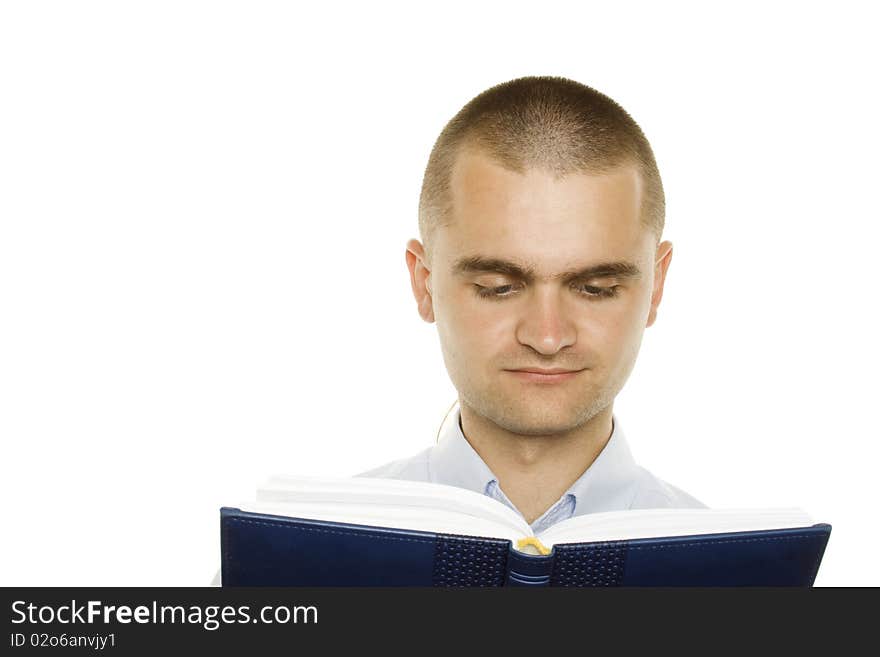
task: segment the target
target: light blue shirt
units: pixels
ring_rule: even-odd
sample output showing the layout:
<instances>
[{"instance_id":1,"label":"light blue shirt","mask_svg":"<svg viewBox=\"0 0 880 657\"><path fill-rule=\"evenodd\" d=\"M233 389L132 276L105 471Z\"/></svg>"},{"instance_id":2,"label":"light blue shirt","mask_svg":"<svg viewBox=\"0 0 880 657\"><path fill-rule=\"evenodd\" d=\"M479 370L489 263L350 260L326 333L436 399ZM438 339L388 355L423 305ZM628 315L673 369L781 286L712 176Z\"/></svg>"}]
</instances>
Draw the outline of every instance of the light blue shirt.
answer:
<instances>
[{"instance_id":1,"label":"light blue shirt","mask_svg":"<svg viewBox=\"0 0 880 657\"><path fill-rule=\"evenodd\" d=\"M612 414L612 433L604 448L589 467L549 509L530 525L536 534L562 520L575 516L591 513L632 509L661 508L708 508L705 504L678 488L658 478L635 462L628 446L618 418ZM460 416L460 407L457 401L441 426L437 444L407 458L394 461L355 476L389 478L439 483L460 487L487 495L505 504L521 515L499 486L498 479L467 440L462 430Z\"/></svg>"}]
</instances>

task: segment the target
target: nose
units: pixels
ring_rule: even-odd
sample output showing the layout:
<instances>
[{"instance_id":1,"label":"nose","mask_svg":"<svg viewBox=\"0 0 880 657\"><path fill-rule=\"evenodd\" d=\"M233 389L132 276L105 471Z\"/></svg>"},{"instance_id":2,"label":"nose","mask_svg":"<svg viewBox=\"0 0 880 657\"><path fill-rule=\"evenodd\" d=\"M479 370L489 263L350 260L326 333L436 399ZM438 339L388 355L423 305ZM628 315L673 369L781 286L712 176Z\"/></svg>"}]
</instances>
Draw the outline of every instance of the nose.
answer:
<instances>
[{"instance_id":1,"label":"nose","mask_svg":"<svg viewBox=\"0 0 880 657\"><path fill-rule=\"evenodd\" d=\"M518 323L516 337L520 343L531 347L542 354L552 355L567 346L574 344L576 337L576 326L569 316L570 310L565 307L566 301L556 289L535 289L531 299L524 307L525 314Z\"/></svg>"}]
</instances>

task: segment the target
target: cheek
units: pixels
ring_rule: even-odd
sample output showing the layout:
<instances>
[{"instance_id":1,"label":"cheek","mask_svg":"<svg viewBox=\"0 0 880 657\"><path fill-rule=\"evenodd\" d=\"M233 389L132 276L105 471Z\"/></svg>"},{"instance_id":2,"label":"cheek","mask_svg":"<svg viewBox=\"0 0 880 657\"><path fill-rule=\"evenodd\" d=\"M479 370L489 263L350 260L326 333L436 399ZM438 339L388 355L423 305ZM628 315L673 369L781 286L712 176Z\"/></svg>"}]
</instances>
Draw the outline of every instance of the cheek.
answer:
<instances>
[{"instance_id":1,"label":"cheek","mask_svg":"<svg viewBox=\"0 0 880 657\"><path fill-rule=\"evenodd\" d=\"M464 332L463 339L478 349L483 358L490 355L500 348L503 348L510 339L514 330L515 320L509 311L505 312L499 308L476 307L471 303L462 309L459 328Z\"/></svg>"},{"instance_id":2,"label":"cheek","mask_svg":"<svg viewBox=\"0 0 880 657\"><path fill-rule=\"evenodd\" d=\"M641 296L634 297L624 303L620 303L611 305L599 312L589 321L584 324L584 330L581 337L588 342L586 346L605 356L606 360L615 360L625 354L629 354L640 342L647 316L647 312Z\"/></svg>"},{"instance_id":3,"label":"cheek","mask_svg":"<svg viewBox=\"0 0 880 657\"><path fill-rule=\"evenodd\" d=\"M509 309L504 309L501 304L494 304L470 297L471 293L465 290L446 300L452 303L445 303L442 321L438 321L438 328L446 334L446 338L460 353L464 354L475 363L491 359L496 352L503 351L509 344L515 329L515 318Z\"/></svg>"}]
</instances>

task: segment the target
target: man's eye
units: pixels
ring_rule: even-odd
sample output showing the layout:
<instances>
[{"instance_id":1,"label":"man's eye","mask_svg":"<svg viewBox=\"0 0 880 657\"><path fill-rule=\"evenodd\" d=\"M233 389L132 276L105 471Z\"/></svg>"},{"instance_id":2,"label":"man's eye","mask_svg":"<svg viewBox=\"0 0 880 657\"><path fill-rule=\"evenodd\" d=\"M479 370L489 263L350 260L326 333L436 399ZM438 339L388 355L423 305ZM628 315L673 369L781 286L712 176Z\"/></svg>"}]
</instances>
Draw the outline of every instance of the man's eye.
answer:
<instances>
[{"instance_id":1,"label":"man's eye","mask_svg":"<svg viewBox=\"0 0 880 657\"><path fill-rule=\"evenodd\" d=\"M577 288L583 295L592 298L609 298L617 296L619 286L602 287L587 285L581 285Z\"/></svg>"},{"instance_id":2,"label":"man's eye","mask_svg":"<svg viewBox=\"0 0 880 657\"><path fill-rule=\"evenodd\" d=\"M492 287L487 287L479 285L475 285L477 295L486 298L499 298L507 296L510 296L510 292L514 286L509 284L504 286Z\"/></svg>"}]
</instances>

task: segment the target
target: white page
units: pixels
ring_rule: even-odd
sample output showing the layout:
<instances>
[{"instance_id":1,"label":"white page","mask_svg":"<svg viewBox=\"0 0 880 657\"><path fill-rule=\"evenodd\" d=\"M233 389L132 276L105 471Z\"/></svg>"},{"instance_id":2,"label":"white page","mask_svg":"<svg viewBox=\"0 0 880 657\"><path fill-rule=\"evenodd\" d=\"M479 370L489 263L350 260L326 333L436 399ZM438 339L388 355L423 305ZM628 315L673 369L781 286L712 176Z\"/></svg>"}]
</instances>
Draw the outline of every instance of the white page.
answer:
<instances>
[{"instance_id":1,"label":"white page","mask_svg":"<svg viewBox=\"0 0 880 657\"><path fill-rule=\"evenodd\" d=\"M646 509L597 513L578 516L562 521L542 532L538 537L546 547L561 543L602 541L743 531L810 526L814 522L802 508L784 508L756 509Z\"/></svg>"},{"instance_id":2,"label":"white page","mask_svg":"<svg viewBox=\"0 0 880 657\"><path fill-rule=\"evenodd\" d=\"M456 487L433 483L379 478L341 478L279 475L271 478L258 489L256 501L241 506L242 510L347 523L474 536L505 538L515 541L534 534L525 519L505 505L482 494ZM577 516L560 522L540 534L538 538L548 548L556 544L729 532L807 526L814 522L802 509L790 507L762 509L646 509L603 512Z\"/></svg>"},{"instance_id":3,"label":"white page","mask_svg":"<svg viewBox=\"0 0 880 657\"><path fill-rule=\"evenodd\" d=\"M502 503L483 494L457 487L434 483L378 478L346 478L275 476L263 484L257 491L257 502L336 503L361 507L372 504L405 508L440 509L467 517L479 518L494 526L503 525L518 536L532 536L531 528L522 516Z\"/></svg>"},{"instance_id":4,"label":"white page","mask_svg":"<svg viewBox=\"0 0 880 657\"><path fill-rule=\"evenodd\" d=\"M522 535L519 530L494 521L444 510L419 507L403 507L392 505L370 504L360 505L325 503L278 503L257 501L243 503L237 507L244 511L298 518L421 531L507 539L516 542Z\"/></svg>"}]
</instances>

